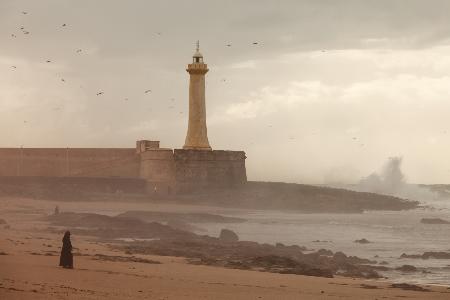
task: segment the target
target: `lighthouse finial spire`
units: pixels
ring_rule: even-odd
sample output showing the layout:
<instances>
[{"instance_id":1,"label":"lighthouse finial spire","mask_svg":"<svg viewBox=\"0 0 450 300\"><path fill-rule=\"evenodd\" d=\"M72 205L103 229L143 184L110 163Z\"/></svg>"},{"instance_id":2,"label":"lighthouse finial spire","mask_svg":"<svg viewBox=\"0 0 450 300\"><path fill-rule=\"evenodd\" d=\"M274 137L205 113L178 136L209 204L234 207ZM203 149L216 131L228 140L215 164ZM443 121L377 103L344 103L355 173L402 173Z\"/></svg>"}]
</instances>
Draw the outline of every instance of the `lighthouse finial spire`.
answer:
<instances>
[{"instance_id":1,"label":"lighthouse finial spire","mask_svg":"<svg viewBox=\"0 0 450 300\"><path fill-rule=\"evenodd\" d=\"M196 51L199 52L200 44L199 40L197 40L196 45Z\"/></svg>"}]
</instances>

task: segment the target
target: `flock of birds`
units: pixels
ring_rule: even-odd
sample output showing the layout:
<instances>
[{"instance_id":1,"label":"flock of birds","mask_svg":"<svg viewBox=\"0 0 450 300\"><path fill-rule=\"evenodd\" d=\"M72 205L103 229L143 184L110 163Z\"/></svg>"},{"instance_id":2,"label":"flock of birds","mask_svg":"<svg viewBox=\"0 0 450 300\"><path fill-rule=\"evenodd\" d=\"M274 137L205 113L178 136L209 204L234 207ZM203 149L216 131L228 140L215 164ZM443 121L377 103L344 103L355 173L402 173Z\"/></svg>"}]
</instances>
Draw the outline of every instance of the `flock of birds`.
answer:
<instances>
[{"instance_id":1,"label":"flock of birds","mask_svg":"<svg viewBox=\"0 0 450 300\"><path fill-rule=\"evenodd\" d=\"M24 26L20 26L19 28L22 34L27 36L32 33ZM94 94L98 97L103 96L105 93L102 89ZM170 98L171 104L168 108L171 109L175 108L174 104L175 98ZM148 94L152 93L152 89L145 89L142 94ZM83 49L77 48L74 53L80 54L84 52ZM64 29L70 27L67 23L64 23L59 26ZM14 39L19 37L16 33L12 33L10 37ZM250 44L254 46L260 45L260 42L255 41ZM45 63L50 64L54 61L50 59L45 59ZM231 42L224 45L228 48L234 46ZM66 83L66 78L61 78L61 83ZM227 82L226 78L222 78L220 81L223 83ZM56 107L52 110L58 111L62 108ZM20 12L24 15L28 15L27 11ZM131 99L127 97L122 100L128 101ZM160 32L155 33L159 36L163 34ZM13 65L12 68L17 69L17 65ZM26 124L29 122L25 120L23 123ZM183 111L180 111L179 114L183 114ZM291 137L288 139L292 140L295 139ZM273 127L270 124L269 127Z\"/></svg>"},{"instance_id":2,"label":"flock of birds","mask_svg":"<svg viewBox=\"0 0 450 300\"><path fill-rule=\"evenodd\" d=\"M20 27L21 32L25 35L29 35L31 31L26 30L24 26ZM98 92L97 91L96 96L100 96L104 94L103 90ZM152 92L151 88L146 90L145 89L144 94L147 94ZM79 54L80 53L82 53L82 49L77 49L75 52ZM17 34L12 33L11 36L13 38L17 38ZM22 11L23 16L24 15L28 15L28 11ZM232 43L228 43L227 45L226 43L226 47L232 47ZM252 42L252 45L259 45L259 42ZM61 25L61 27L65 27L69 26L65 23ZM14 65L10 67L14 68L12 69L17 69L17 66ZM52 61L50 60L46 60L46 63L52 63ZM155 33L159 36L163 34L160 32ZM63 78L61 78L62 83L67 81ZM222 79L221 82L226 82L226 79ZM129 99L130 98L126 98L123 100L128 101Z\"/></svg>"},{"instance_id":3,"label":"flock of birds","mask_svg":"<svg viewBox=\"0 0 450 300\"><path fill-rule=\"evenodd\" d=\"M25 28L25 26L20 26L19 28L21 31L23 35L31 35L30 31ZM97 93L96 91L96 96L101 96L105 94L105 92L103 91L98 91ZM152 89L147 89L143 91L145 95L146 94L152 93ZM77 49L75 52L78 54L82 53L84 51L81 49ZM63 23L60 27L64 28L68 27L67 23ZM17 38L17 34L13 33L11 35L12 38ZM232 43L228 43L227 45L226 43L226 47L232 47ZM52 60L48 59L44 62L48 63L52 63ZM28 15L27 11L20 12L24 15ZM252 45L259 45L259 43L257 42L252 42ZM67 81L63 78L61 78L61 82L65 83ZM17 65L14 65L10 67L14 68L12 69L17 69ZM129 97L125 97L127 98L124 98L124 101L129 101ZM160 32L155 33L159 36L163 34ZM221 82L226 82L226 79L222 79ZM172 105L168 108L171 109L175 107ZM176 100L173 98L171 98L171 102L172 101ZM184 112L178 112L181 114Z\"/></svg>"}]
</instances>

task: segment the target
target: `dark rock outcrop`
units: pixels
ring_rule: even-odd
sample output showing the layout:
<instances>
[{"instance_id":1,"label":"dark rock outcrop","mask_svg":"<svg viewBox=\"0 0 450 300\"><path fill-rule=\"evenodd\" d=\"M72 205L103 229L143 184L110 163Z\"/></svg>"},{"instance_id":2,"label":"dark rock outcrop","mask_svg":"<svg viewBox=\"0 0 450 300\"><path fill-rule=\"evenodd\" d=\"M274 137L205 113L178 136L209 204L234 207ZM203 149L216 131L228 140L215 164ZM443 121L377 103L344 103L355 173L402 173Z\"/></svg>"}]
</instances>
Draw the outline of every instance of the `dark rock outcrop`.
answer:
<instances>
[{"instance_id":1,"label":"dark rock outcrop","mask_svg":"<svg viewBox=\"0 0 450 300\"><path fill-rule=\"evenodd\" d=\"M162 223L171 222L198 223L241 223L247 221L241 218L224 216L215 214L205 213L184 213L172 212L150 211L127 211L116 216L118 217L133 218L141 220L147 222L164 222Z\"/></svg>"},{"instance_id":2,"label":"dark rock outcrop","mask_svg":"<svg viewBox=\"0 0 450 300\"><path fill-rule=\"evenodd\" d=\"M404 290L417 291L426 292L430 292L431 290L423 288L423 287L417 285L404 283L395 283L390 286L393 288L399 288Z\"/></svg>"},{"instance_id":3,"label":"dark rock outcrop","mask_svg":"<svg viewBox=\"0 0 450 300\"><path fill-rule=\"evenodd\" d=\"M191 194L179 195L177 201L184 204L189 203L214 205L238 208L258 209L269 210L291 210L305 212L313 212L324 213L328 212L337 213L360 213L371 210L391 210L395 211L413 209L418 207L419 202L402 199L397 197L372 193L359 192L343 189L309 185L277 182L255 182L249 181L244 185L231 189L204 189Z\"/></svg>"},{"instance_id":4,"label":"dark rock outcrop","mask_svg":"<svg viewBox=\"0 0 450 300\"><path fill-rule=\"evenodd\" d=\"M323 249L319 249L317 252L317 254L327 256L333 256L334 254L331 250Z\"/></svg>"},{"instance_id":5,"label":"dark rock outcrop","mask_svg":"<svg viewBox=\"0 0 450 300\"><path fill-rule=\"evenodd\" d=\"M448 221L438 218L422 218L420 222L423 224L450 224L450 221Z\"/></svg>"},{"instance_id":6,"label":"dark rock outcrop","mask_svg":"<svg viewBox=\"0 0 450 300\"><path fill-rule=\"evenodd\" d=\"M219 236L219 239L224 242L230 242L230 243L239 241L239 238L237 234L231 230L227 229L222 229Z\"/></svg>"},{"instance_id":7,"label":"dark rock outcrop","mask_svg":"<svg viewBox=\"0 0 450 300\"><path fill-rule=\"evenodd\" d=\"M423 259L450 259L450 252L437 252L432 251L428 252L424 252L422 255L418 254L411 254L411 255L403 253L400 257L400 258L404 258Z\"/></svg>"},{"instance_id":8,"label":"dark rock outcrop","mask_svg":"<svg viewBox=\"0 0 450 300\"><path fill-rule=\"evenodd\" d=\"M371 242L364 238L357 240L354 241L354 243L365 244L371 243Z\"/></svg>"},{"instance_id":9,"label":"dark rock outcrop","mask_svg":"<svg viewBox=\"0 0 450 300\"><path fill-rule=\"evenodd\" d=\"M400 267L398 267L394 269L402 272L416 272L417 270L418 269L414 266L410 265L403 265Z\"/></svg>"}]
</instances>

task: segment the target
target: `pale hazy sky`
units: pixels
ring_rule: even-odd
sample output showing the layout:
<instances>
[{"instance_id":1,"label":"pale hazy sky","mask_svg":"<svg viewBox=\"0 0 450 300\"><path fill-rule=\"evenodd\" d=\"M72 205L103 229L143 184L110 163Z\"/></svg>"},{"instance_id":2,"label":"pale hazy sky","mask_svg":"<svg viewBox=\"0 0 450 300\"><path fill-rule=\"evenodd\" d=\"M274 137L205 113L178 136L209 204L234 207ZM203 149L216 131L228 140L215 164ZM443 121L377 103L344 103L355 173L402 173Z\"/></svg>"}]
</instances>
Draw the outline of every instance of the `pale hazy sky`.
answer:
<instances>
[{"instance_id":1,"label":"pale hazy sky","mask_svg":"<svg viewBox=\"0 0 450 300\"><path fill-rule=\"evenodd\" d=\"M0 147L133 147L137 139L157 139L163 147L179 148L183 145L187 127L188 77L185 68L191 60L196 39L200 40L202 53L211 70L207 75L207 113L210 144L216 149L246 150L248 179L313 183L336 181L351 182L376 170L391 156L402 156L408 181L424 183L450 183L450 1L416 0L353 0L268 1L260 0L219 1L53 0L0 0Z\"/></svg>"}]
</instances>

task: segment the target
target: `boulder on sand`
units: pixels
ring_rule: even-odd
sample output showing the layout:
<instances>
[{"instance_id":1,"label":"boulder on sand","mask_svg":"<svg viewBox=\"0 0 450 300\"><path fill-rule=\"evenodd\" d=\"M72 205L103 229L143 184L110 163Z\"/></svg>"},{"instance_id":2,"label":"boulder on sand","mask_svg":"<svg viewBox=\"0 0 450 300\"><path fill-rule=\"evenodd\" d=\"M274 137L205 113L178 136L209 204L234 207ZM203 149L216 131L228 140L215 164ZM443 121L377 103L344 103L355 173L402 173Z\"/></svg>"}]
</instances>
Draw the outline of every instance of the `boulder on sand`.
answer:
<instances>
[{"instance_id":1,"label":"boulder on sand","mask_svg":"<svg viewBox=\"0 0 450 300\"><path fill-rule=\"evenodd\" d=\"M410 265L402 265L401 267L397 267L396 270L403 272L416 272L417 270L418 269L414 266Z\"/></svg>"},{"instance_id":2,"label":"boulder on sand","mask_svg":"<svg viewBox=\"0 0 450 300\"><path fill-rule=\"evenodd\" d=\"M239 240L239 238L237 234L231 230L227 229L222 229L220 233L219 239L224 242L238 242Z\"/></svg>"},{"instance_id":3,"label":"boulder on sand","mask_svg":"<svg viewBox=\"0 0 450 300\"><path fill-rule=\"evenodd\" d=\"M371 242L364 238L361 239L353 241L356 243L365 244L367 244Z\"/></svg>"},{"instance_id":4,"label":"boulder on sand","mask_svg":"<svg viewBox=\"0 0 450 300\"><path fill-rule=\"evenodd\" d=\"M448 221L438 218L422 218L420 222L423 224L450 224L450 221Z\"/></svg>"}]
</instances>

